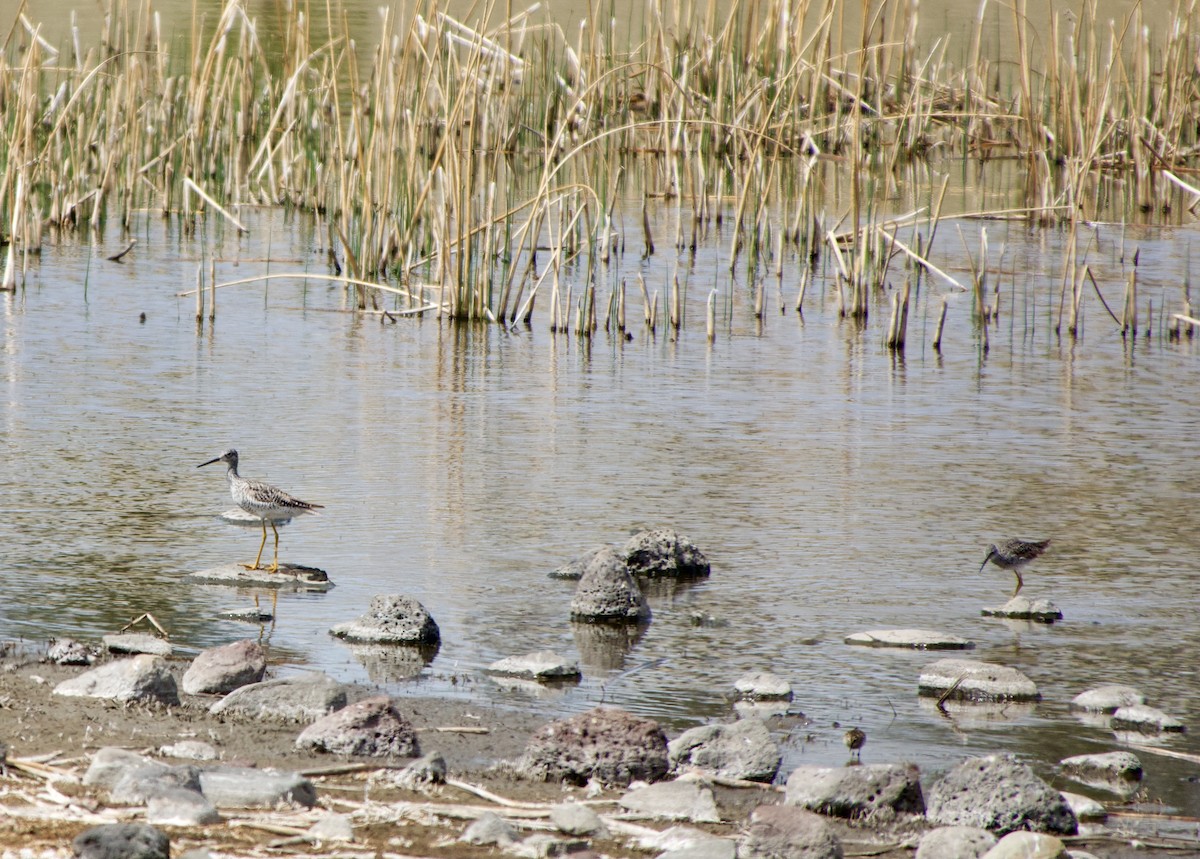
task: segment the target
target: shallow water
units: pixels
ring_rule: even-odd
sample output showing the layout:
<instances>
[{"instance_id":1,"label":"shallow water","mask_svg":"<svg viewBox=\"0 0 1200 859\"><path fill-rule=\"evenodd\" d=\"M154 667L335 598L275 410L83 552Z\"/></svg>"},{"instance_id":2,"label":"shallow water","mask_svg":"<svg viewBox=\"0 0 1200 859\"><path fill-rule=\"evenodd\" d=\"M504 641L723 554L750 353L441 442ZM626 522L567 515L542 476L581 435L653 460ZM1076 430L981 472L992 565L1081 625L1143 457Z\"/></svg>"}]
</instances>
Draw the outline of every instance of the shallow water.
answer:
<instances>
[{"instance_id":1,"label":"shallow water","mask_svg":"<svg viewBox=\"0 0 1200 859\"><path fill-rule=\"evenodd\" d=\"M337 586L327 594L281 595L275 628L265 631L277 657L352 681L380 681L394 694L462 695L560 716L607 701L662 720L672 731L730 715L729 688L743 671L768 668L791 680L806 721L780 729L789 765L845 761L838 722L867 730L866 761L908 758L933 771L971 754L1005 749L1039 761L1114 747L1113 735L1067 715L1069 698L1097 683L1129 682L1192 727L1200 720L1194 559L1200 546L1195 525L1196 345L1166 342L1155 320L1150 336L1125 344L1097 305L1089 302L1083 343L1060 342L1050 330L1057 299L1057 234L1009 232L1005 268L1022 273L984 355L964 297L953 300L941 356L929 347L934 313L918 303L904 357L882 347L883 308L864 331L839 318L821 277L809 289L804 316L769 313L760 333L740 286L710 347L703 334L703 303L716 261L701 254L690 272L689 326L679 335L632 326L632 339L553 337L540 313L532 329L450 325L431 318L386 324L350 313L341 288L296 280L221 290L215 324L196 325L190 288L202 248L150 221L124 265L102 260L123 242L113 235L100 248L48 243L22 291L2 297L5 457L0 485L0 637L95 639L149 609L187 649L260 634L217 613L249 605L249 595L180 581L187 572L253 557L260 533L223 524L214 517L231 506L221 472L195 466L236 445L245 475L268 480L327 509L281 529L283 559L325 568ZM665 524L693 537L714 564L711 579L654 592L650 627L627 637L568 623L572 583L548 580L548 571L592 546ZM992 716L943 717L916 697L916 675L935 654L855 648L841 642L855 630L927 626L976 640L971 657L1016 666L1037 681L1045 701ZM361 614L373 594L400 592L419 598L438 620L444 641L431 664L359 653L327 636L329 626ZM304 220L267 212L252 216L250 239L213 239L220 281L264 271L321 271L323 255ZM1053 538L1051 550L1026 571L1026 594L1052 597L1067 617L1055 626L1006 623L979 615L1011 592L1012 574L979 566L989 542L1008 536ZM495 658L546 648L582 659L581 685L539 693L505 688L479 674ZM1160 230L1138 234L1146 296L1159 308L1185 267L1187 232ZM1200 810L1193 766L1144 752L1149 798L1195 816ZM1100 242L1095 263L1119 274L1119 242ZM782 294L793 303L799 269L787 264ZM1168 742L1169 749L1197 752L1191 734ZM651 283L666 279L657 261L645 268Z\"/></svg>"}]
</instances>

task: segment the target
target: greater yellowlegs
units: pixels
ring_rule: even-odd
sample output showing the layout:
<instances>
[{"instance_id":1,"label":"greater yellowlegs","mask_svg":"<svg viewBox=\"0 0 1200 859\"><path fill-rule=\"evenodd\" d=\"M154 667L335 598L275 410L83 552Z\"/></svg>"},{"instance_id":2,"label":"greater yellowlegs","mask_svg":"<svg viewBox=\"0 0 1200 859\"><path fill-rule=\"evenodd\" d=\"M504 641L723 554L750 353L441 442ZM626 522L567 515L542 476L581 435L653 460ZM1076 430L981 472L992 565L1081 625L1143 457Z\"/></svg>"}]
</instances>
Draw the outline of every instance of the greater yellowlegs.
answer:
<instances>
[{"instance_id":1,"label":"greater yellowlegs","mask_svg":"<svg viewBox=\"0 0 1200 859\"><path fill-rule=\"evenodd\" d=\"M275 522L286 520L303 513L315 513L317 509L322 509L323 505L304 502L265 482L244 478L238 474L238 452L234 449L229 449L219 456L196 467L202 467L222 461L228 465L227 476L232 498L240 508L261 521L263 533L258 554L254 563L241 565L248 570L262 569L260 563L267 535L266 528L269 522L274 533L274 560L267 572L278 571L278 554L279 536Z\"/></svg>"},{"instance_id":2,"label":"greater yellowlegs","mask_svg":"<svg viewBox=\"0 0 1200 859\"><path fill-rule=\"evenodd\" d=\"M1050 544L1050 540L1038 541L1028 541L1017 539L1009 539L998 546L993 544L989 548L988 553L980 567L980 573L989 561L1002 568L1012 570L1018 582L1012 596L1017 596L1023 585L1020 569L1041 555Z\"/></svg>"},{"instance_id":3,"label":"greater yellowlegs","mask_svg":"<svg viewBox=\"0 0 1200 859\"><path fill-rule=\"evenodd\" d=\"M844 743L852 755L861 759L861 750L866 741L866 733L857 727L853 727L846 731L843 737Z\"/></svg>"}]
</instances>

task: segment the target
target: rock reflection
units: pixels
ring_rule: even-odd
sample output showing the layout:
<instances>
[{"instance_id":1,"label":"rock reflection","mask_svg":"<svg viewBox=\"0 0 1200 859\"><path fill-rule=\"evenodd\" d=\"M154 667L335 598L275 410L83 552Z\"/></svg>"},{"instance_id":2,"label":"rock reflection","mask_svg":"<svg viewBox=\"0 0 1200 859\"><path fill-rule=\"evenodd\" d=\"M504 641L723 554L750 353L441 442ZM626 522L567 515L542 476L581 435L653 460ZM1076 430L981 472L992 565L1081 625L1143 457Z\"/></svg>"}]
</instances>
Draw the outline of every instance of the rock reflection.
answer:
<instances>
[{"instance_id":1,"label":"rock reflection","mask_svg":"<svg viewBox=\"0 0 1200 859\"><path fill-rule=\"evenodd\" d=\"M937 699L922 697L918 702L922 710L938 716L951 722L958 729L967 730L977 728L993 727L998 723L1012 723L1033 715L1036 709L1036 704L1032 702L1011 702L947 700L939 704Z\"/></svg>"},{"instance_id":2,"label":"rock reflection","mask_svg":"<svg viewBox=\"0 0 1200 859\"><path fill-rule=\"evenodd\" d=\"M398 645L374 645L354 644L349 646L354 657L366 670L370 680L375 683L386 683L412 679L420 675L424 668L430 664L438 653L439 645L410 646Z\"/></svg>"},{"instance_id":3,"label":"rock reflection","mask_svg":"<svg viewBox=\"0 0 1200 859\"><path fill-rule=\"evenodd\" d=\"M575 643L583 664L592 671L603 672L623 669L625 663L625 659L630 650L639 643L648 628L649 624L601 624L574 622L572 628Z\"/></svg>"}]
</instances>

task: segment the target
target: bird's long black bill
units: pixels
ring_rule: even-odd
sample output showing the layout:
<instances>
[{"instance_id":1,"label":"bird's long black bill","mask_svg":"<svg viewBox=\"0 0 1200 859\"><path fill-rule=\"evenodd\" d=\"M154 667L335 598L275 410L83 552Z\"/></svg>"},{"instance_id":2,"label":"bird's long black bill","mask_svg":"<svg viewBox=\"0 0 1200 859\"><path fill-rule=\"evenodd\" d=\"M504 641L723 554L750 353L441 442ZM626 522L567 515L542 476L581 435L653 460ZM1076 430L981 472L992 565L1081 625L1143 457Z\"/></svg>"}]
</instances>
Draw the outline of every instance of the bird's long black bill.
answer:
<instances>
[{"instance_id":1,"label":"bird's long black bill","mask_svg":"<svg viewBox=\"0 0 1200 859\"><path fill-rule=\"evenodd\" d=\"M197 468L206 466L221 461L221 457L218 457L201 464L197 466Z\"/></svg>"}]
</instances>

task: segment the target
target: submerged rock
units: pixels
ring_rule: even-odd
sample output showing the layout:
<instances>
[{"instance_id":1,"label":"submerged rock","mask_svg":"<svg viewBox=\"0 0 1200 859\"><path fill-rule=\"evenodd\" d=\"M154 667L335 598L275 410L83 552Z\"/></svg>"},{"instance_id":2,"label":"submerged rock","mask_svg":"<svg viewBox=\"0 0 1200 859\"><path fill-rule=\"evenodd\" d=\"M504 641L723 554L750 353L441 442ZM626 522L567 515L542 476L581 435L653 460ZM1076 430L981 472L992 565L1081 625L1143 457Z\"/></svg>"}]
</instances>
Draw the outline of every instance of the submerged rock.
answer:
<instances>
[{"instance_id":1,"label":"submerged rock","mask_svg":"<svg viewBox=\"0 0 1200 859\"><path fill-rule=\"evenodd\" d=\"M414 757L419 754L416 731L411 722L397 711L389 697L379 696L357 702L321 718L303 730L295 742L296 748L338 754L379 757L391 756Z\"/></svg>"},{"instance_id":2,"label":"submerged rock","mask_svg":"<svg viewBox=\"0 0 1200 859\"><path fill-rule=\"evenodd\" d=\"M1034 682L1017 670L1006 666L971 660L950 658L936 661L925 666L919 677L918 684L919 694L926 696L940 696L949 692L948 697L966 701L1040 701L1040 695Z\"/></svg>"},{"instance_id":3,"label":"submerged rock","mask_svg":"<svg viewBox=\"0 0 1200 859\"><path fill-rule=\"evenodd\" d=\"M263 648L256 641L242 640L202 651L195 659L184 674L182 681L184 692L190 694L223 694L246 685L262 681L266 667L266 657Z\"/></svg>"},{"instance_id":4,"label":"submerged rock","mask_svg":"<svg viewBox=\"0 0 1200 859\"><path fill-rule=\"evenodd\" d=\"M55 687L54 694L72 697L89 697L110 699L123 702L142 702L175 705L180 703L176 682L162 657L147 655L140 655L134 657L113 662L88 671L76 677L64 680Z\"/></svg>"},{"instance_id":5,"label":"submerged rock","mask_svg":"<svg viewBox=\"0 0 1200 859\"><path fill-rule=\"evenodd\" d=\"M851 634L845 638L844 643L863 646L904 648L924 650L945 650L974 649L975 643L971 640L952 635L924 629L888 629L867 631Z\"/></svg>"},{"instance_id":6,"label":"submerged rock","mask_svg":"<svg viewBox=\"0 0 1200 859\"><path fill-rule=\"evenodd\" d=\"M1071 835L1077 832L1077 821L1066 800L1025 765L1008 756L992 755L964 760L929 789L926 817L934 824L972 826L1003 834L1021 829Z\"/></svg>"},{"instance_id":7,"label":"submerged rock","mask_svg":"<svg viewBox=\"0 0 1200 859\"><path fill-rule=\"evenodd\" d=\"M334 626L330 631L332 635L351 642L371 644L429 645L440 642L440 630L427 609L416 599L403 595L378 595L372 598L367 613L352 621Z\"/></svg>"},{"instance_id":8,"label":"submerged rock","mask_svg":"<svg viewBox=\"0 0 1200 859\"><path fill-rule=\"evenodd\" d=\"M1144 705L1118 707L1111 717L1111 727L1116 731L1130 731L1145 734L1155 734L1167 732L1182 732L1186 729L1182 722L1158 709Z\"/></svg>"},{"instance_id":9,"label":"submerged rock","mask_svg":"<svg viewBox=\"0 0 1200 859\"><path fill-rule=\"evenodd\" d=\"M492 663L487 669L489 673L540 680L578 679L581 675L578 663L567 659L552 652L546 650L523 655L507 657Z\"/></svg>"},{"instance_id":10,"label":"submerged rock","mask_svg":"<svg viewBox=\"0 0 1200 859\"><path fill-rule=\"evenodd\" d=\"M916 765L873 764L838 768L803 766L796 768L787 779L786 802L791 805L799 805L821 814L854 819L872 816L902 814L921 815L926 810Z\"/></svg>"},{"instance_id":11,"label":"submerged rock","mask_svg":"<svg viewBox=\"0 0 1200 859\"><path fill-rule=\"evenodd\" d=\"M768 782L773 781L783 757L765 724L758 719L748 719L729 724L706 725L687 730L668 744L669 759L672 769L677 771L691 766L720 777Z\"/></svg>"},{"instance_id":12,"label":"submerged rock","mask_svg":"<svg viewBox=\"0 0 1200 859\"><path fill-rule=\"evenodd\" d=\"M1050 624L1062 619L1064 614L1049 600L1042 598L1032 600L1022 594L1012 597L1004 606L987 608L981 611L982 615L1014 619L1029 620Z\"/></svg>"},{"instance_id":13,"label":"submerged rock","mask_svg":"<svg viewBox=\"0 0 1200 859\"><path fill-rule=\"evenodd\" d=\"M1146 704L1145 696L1136 688L1117 684L1112 684L1089 689L1075 696L1070 703L1070 708L1076 711L1105 713L1111 714L1119 708Z\"/></svg>"},{"instance_id":14,"label":"submerged rock","mask_svg":"<svg viewBox=\"0 0 1200 859\"><path fill-rule=\"evenodd\" d=\"M148 823L170 826L202 826L220 822L221 817L214 805L197 790L177 788L162 791L147 800L146 819Z\"/></svg>"},{"instance_id":15,"label":"submerged rock","mask_svg":"<svg viewBox=\"0 0 1200 859\"><path fill-rule=\"evenodd\" d=\"M619 553L628 566L629 572L635 576L650 578L661 577L703 577L711 574L710 564L702 551L687 537L669 528L660 528L638 533L629 539Z\"/></svg>"},{"instance_id":16,"label":"submerged rock","mask_svg":"<svg viewBox=\"0 0 1200 859\"><path fill-rule=\"evenodd\" d=\"M734 691L741 698L757 700L782 700L791 701L793 697L793 691L789 682L785 679L768 671L753 671L742 676L734 683Z\"/></svg>"},{"instance_id":17,"label":"submerged rock","mask_svg":"<svg viewBox=\"0 0 1200 859\"><path fill-rule=\"evenodd\" d=\"M632 622L643 623L650 619L651 613L648 603L623 560L611 549L606 548L596 554L587 566L571 601L570 616L573 621L598 622Z\"/></svg>"},{"instance_id":18,"label":"submerged rock","mask_svg":"<svg viewBox=\"0 0 1200 859\"><path fill-rule=\"evenodd\" d=\"M1102 754L1087 754L1069 757L1059 761L1063 774L1072 779L1081 783L1108 790L1123 795L1128 795L1136 791L1140 785L1143 775L1142 764L1135 754L1124 751L1116 751Z\"/></svg>"},{"instance_id":19,"label":"submerged rock","mask_svg":"<svg viewBox=\"0 0 1200 859\"><path fill-rule=\"evenodd\" d=\"M635 780L654 781L662 778L668 771L668 742L658 724L652 720L635 716L617 708L598 707L584 713L545 725L534 733L517 764L517 771L525 777L543 781L560 781L582 785L593 779L605 784L626 785Z\"/></svg>"}]
</instances>

